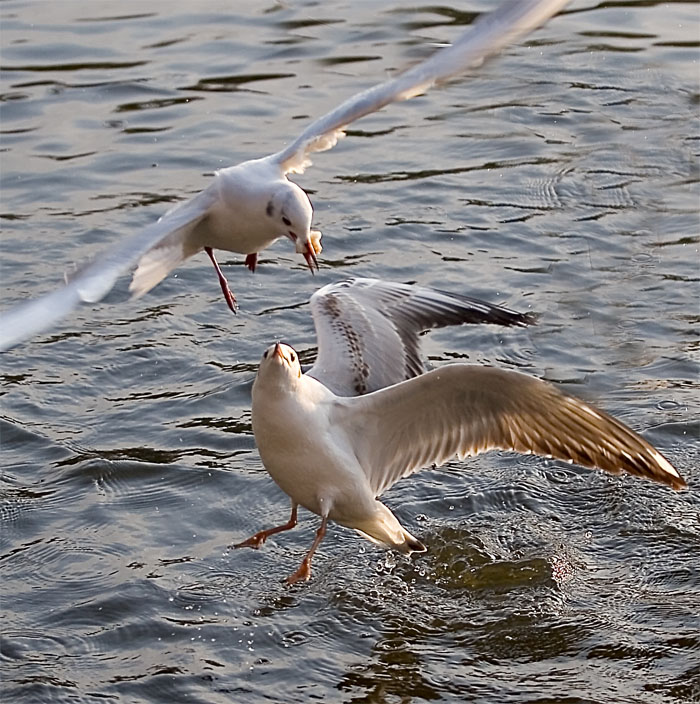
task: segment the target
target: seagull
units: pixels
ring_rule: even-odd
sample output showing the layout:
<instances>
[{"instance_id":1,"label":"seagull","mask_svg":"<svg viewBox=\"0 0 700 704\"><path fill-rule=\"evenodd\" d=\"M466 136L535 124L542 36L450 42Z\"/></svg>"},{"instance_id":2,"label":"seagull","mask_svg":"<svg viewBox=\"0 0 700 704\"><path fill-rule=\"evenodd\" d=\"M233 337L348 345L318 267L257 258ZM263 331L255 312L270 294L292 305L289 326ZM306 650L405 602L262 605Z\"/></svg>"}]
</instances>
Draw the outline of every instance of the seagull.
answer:
<instances>
[{"instance_id":1,"label":"seagull","mask_svg":"<svg viewBox=\"0 0 700 704\"><path fill-rule=\"evenodd\" d=\"M487 366L458 363L445 365L424 373L414 365L420 312L404 323L404 313L410 318L410 305L402 305L386 331L377 328L382 318L351 313L353 308L338 303L338 291L325 296L321 290L311 302L318 335L318 360L308 372L303 374L294 348L278 342L265 349L252 390L252 424L261 459L270 476L291 499L291 514L287 523L261 531L234 547L259 548L269 536L295 527L298 505L322 517L314 541L298 569L286 580L290 584L310 579L312 557L325 535L329 521L352 528L374 543L406 553L426 551L425 545L402 526L392 512L376 498L398 481L422 468L496 449L553 458L618 474L626 473L660 482L680 491L687 485L676 469L646 440L618 420L546 382L519 372ZM428 303L423 289L419 295Z\"/></svg>"},{"instance_id":2,"label":"seagull","mask_svg":"<svg viewBox=\"0 0 700 704\"><path fill-rule=\"evenodd\" d=\"M301 174L311 163L310 154L333 148L349 124L388 105L426 92L429 88L481 63L509 43L533 30L561 9L569 0L507 0L493 12L482 16L450 46L440 49L425 61L391 79L353 96L309 125L297 138L279 152L217 171L209 186L189 200L175 206L153 224L108 250L74 273L62 288L21 304L0 315L0 352L50 327L82 302L95 303L103 298L121 275L137 265L129 289L136 298L146 293L186 259L204 250L213 264L228 306L235 312L236 300L214 254L215 249L246 254L245 264L252 271L256 269L258 253L282 237L290 238L312 272L319 266L316 255L321 252L321 232L311 229L313 209L308 197L301 187L287 178L289 174Z\"/></svg>"}]
</instances>

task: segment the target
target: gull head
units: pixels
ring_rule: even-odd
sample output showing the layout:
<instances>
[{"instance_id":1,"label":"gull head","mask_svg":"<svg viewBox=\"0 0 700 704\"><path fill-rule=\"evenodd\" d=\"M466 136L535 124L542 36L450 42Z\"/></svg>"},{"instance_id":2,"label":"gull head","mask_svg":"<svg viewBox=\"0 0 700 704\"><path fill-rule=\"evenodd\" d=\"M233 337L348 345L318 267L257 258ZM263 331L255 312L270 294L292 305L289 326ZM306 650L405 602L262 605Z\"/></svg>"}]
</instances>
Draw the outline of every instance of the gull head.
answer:
<instances>
[{"instance_id":1,"label":"gull head","mask_svg":"<svg viewBox=\"0 0 700 704\"><path fill-rule=\"evenodd\" d=\"M313 209L306 193L296 184L285 179L275 191L266 206L266 216L272 220L278 236L288 237L295 245L295 250L303 255L311 272L318 268L316 254L321 252L321 233L311 229Z\"/></svg>"},{"instance_id":2,"label":"gull head","mask_svg":"<svg viewBox=\"0 0 700 704\"><path fill-rule=\"evenodd\" d=\"M276 386L288 388L293 387L302 375L298 356L294 349L288 345L278 342L269 346L264 352L260 363L256 380L266 384L270 383Z\"/></svg>"}]
</instances>

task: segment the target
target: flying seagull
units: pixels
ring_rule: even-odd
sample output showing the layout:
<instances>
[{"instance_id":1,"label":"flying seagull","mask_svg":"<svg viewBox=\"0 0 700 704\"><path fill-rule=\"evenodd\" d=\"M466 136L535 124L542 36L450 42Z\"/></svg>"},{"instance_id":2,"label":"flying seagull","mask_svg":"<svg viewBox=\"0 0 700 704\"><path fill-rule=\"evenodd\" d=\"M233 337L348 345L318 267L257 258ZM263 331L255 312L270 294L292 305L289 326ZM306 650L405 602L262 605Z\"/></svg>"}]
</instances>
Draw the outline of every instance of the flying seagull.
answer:
<instances>
[{"instance_id":1,"label":"flying seagull","mask_svg":"<svg viewBox=\"0 0 700 704\"><path fill-rule=\"evenodd\" d=\"M318 335L318 360L309 372L303 374L294 348L277 342L265 350L252 390L252 421L257 446L268 473L292 501L291 516L286 524L260 531L235 547L260 547L268 536L295 527L299 504L322 518L314 542L297 571L288 578L288 584L311 578L311 558L325 534L329 520L354 529L373 542L407 553L424 551L426 547L400 524L395 515L376 498L398 481L424 467L496 449L550 457L617 474L627 473L651 479L679 490L687 486L677 470L654 447L620 421L541 380L523 373L491 367L458 363L447 365L425 373L405 361L416 354L416 322L403 345L400 323L394 334L377 332L379 319L368 324L361 314L345 316L343 307L321 299L312 304Z\"/></svg>"},{"instance_id":2,"label":"flying seagull","mask_svg":"<svg viewBox=\"0 0 700 704\"><path fill-rule=\"evenodd\" d=\"M291 173L301 174L311 164L310 154L334 147L347 125L394 102L409 99L471 67L479 65L487 57L543 23L565 5L569 0L507 0L493 12L482 16L452 45L439 50L429 58L396 77L352 97L308 126L294 141L277 153L219 170L208 187L193 198L174 207L155 223L104 252L70 277L65 286L41 297L21 304L0 315L0 351L7 349L51 326L82 302L94 303L102 299L122 274L137 264L130 287L134 297L143 295L186 259L203 250L210 256L228 305L235 312L235 299L214 255L215 249L245 254L247 267L255 271L258 254L280 237L288 237L304 257L311 271L318 266L316 256L321 251L320 232L311 229L312 207L306 193L286 176Z\"/></svg>"}]
</instances>

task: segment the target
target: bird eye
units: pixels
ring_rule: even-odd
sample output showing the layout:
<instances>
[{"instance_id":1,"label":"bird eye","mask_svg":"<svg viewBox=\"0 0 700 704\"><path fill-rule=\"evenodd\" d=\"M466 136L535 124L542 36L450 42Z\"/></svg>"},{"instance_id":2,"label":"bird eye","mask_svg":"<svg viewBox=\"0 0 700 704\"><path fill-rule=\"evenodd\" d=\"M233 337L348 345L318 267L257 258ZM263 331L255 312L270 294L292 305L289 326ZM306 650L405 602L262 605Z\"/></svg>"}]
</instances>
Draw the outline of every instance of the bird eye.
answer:
<instances>
[{"instance_id":1,"label":"bird eye","mask_svg":"<svg viewBox=\"0 0 700 704\"><path fill-rule=\"evenodd\" d=\"M291 226L291 220L285 216L283 216L282 219L283 223L287 226Z\"/></svg>"},{"instance_id":2,"label":"bird eye","mask_svg":"<svg viewBox=\"0 0 700 704\"><path fill-rule=\"evenodd\" d=\"M268 356L268 351L266 350L263 355L263 358L267 358Z\"/></svg>"},{"instance_id":3,"label":"bird eye","mask_svg":"<svg viewBox=\"0 0 700 704\"><path fill-rule=\"evenodd\" d=\"M292 352L290 356L291 361L294 362L296 361L296 356L294 352Z\"/></svg>"}]
</instances>

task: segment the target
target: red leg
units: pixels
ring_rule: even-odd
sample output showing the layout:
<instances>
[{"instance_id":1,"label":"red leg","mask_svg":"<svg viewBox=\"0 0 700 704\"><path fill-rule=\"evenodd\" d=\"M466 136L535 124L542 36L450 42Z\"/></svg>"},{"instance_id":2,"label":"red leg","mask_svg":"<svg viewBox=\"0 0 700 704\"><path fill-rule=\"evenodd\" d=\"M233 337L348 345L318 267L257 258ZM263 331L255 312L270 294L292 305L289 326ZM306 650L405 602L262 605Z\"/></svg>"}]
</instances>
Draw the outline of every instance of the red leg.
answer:
<instances>
[{"instance_id":1,"label":"red leg","mask_svg":"<svg viewBox=\"0 0 700 704\"><path fill-rule=\"evenodd\" d=\"M256 252L247 255L245 261L245 265L249 268L251 272L255 272L256 267L257 263L257 258L258 254Z\"/></svg>"},{"instance_id":2,"label":"red leg","mask_svg":"<svg viewBox=\"0 0 700 704\"><path fill-rule=\"evenodd\" d=\"M314 554L326 533L328 517L326 516L322 518L321 525L317 531L315 539L309 551L303 560L298 570L286 580L287 584L291 585L303 580L308 581L311 576L311 561Z\"/></svg>"},{"instance_id":3,"label":"red leg","mask_svg":"<svg viewBox=\"0 0 700 704\"><path fill-rule=\"evenodd\" d=\"M297 504L292 503L292 507L291 516L286 524L260 531L243 542L234 545L234 548L250 547L256 549L263 545L269 536L284 531L293 529L297 524Z\"/></svg>"},{"instance_id":4,"label":"red leg","mask_svg":"<svg viewBox=\"0 0 700 704\"><path fill-rule=\"evenodd\" d=\"M218 276L220 285L228 306L232 312L236 313L236 299L229 287L228 283L222 272L211 247L204 247L205 251L210 258Z\"/></svg>"}]
</instances>

